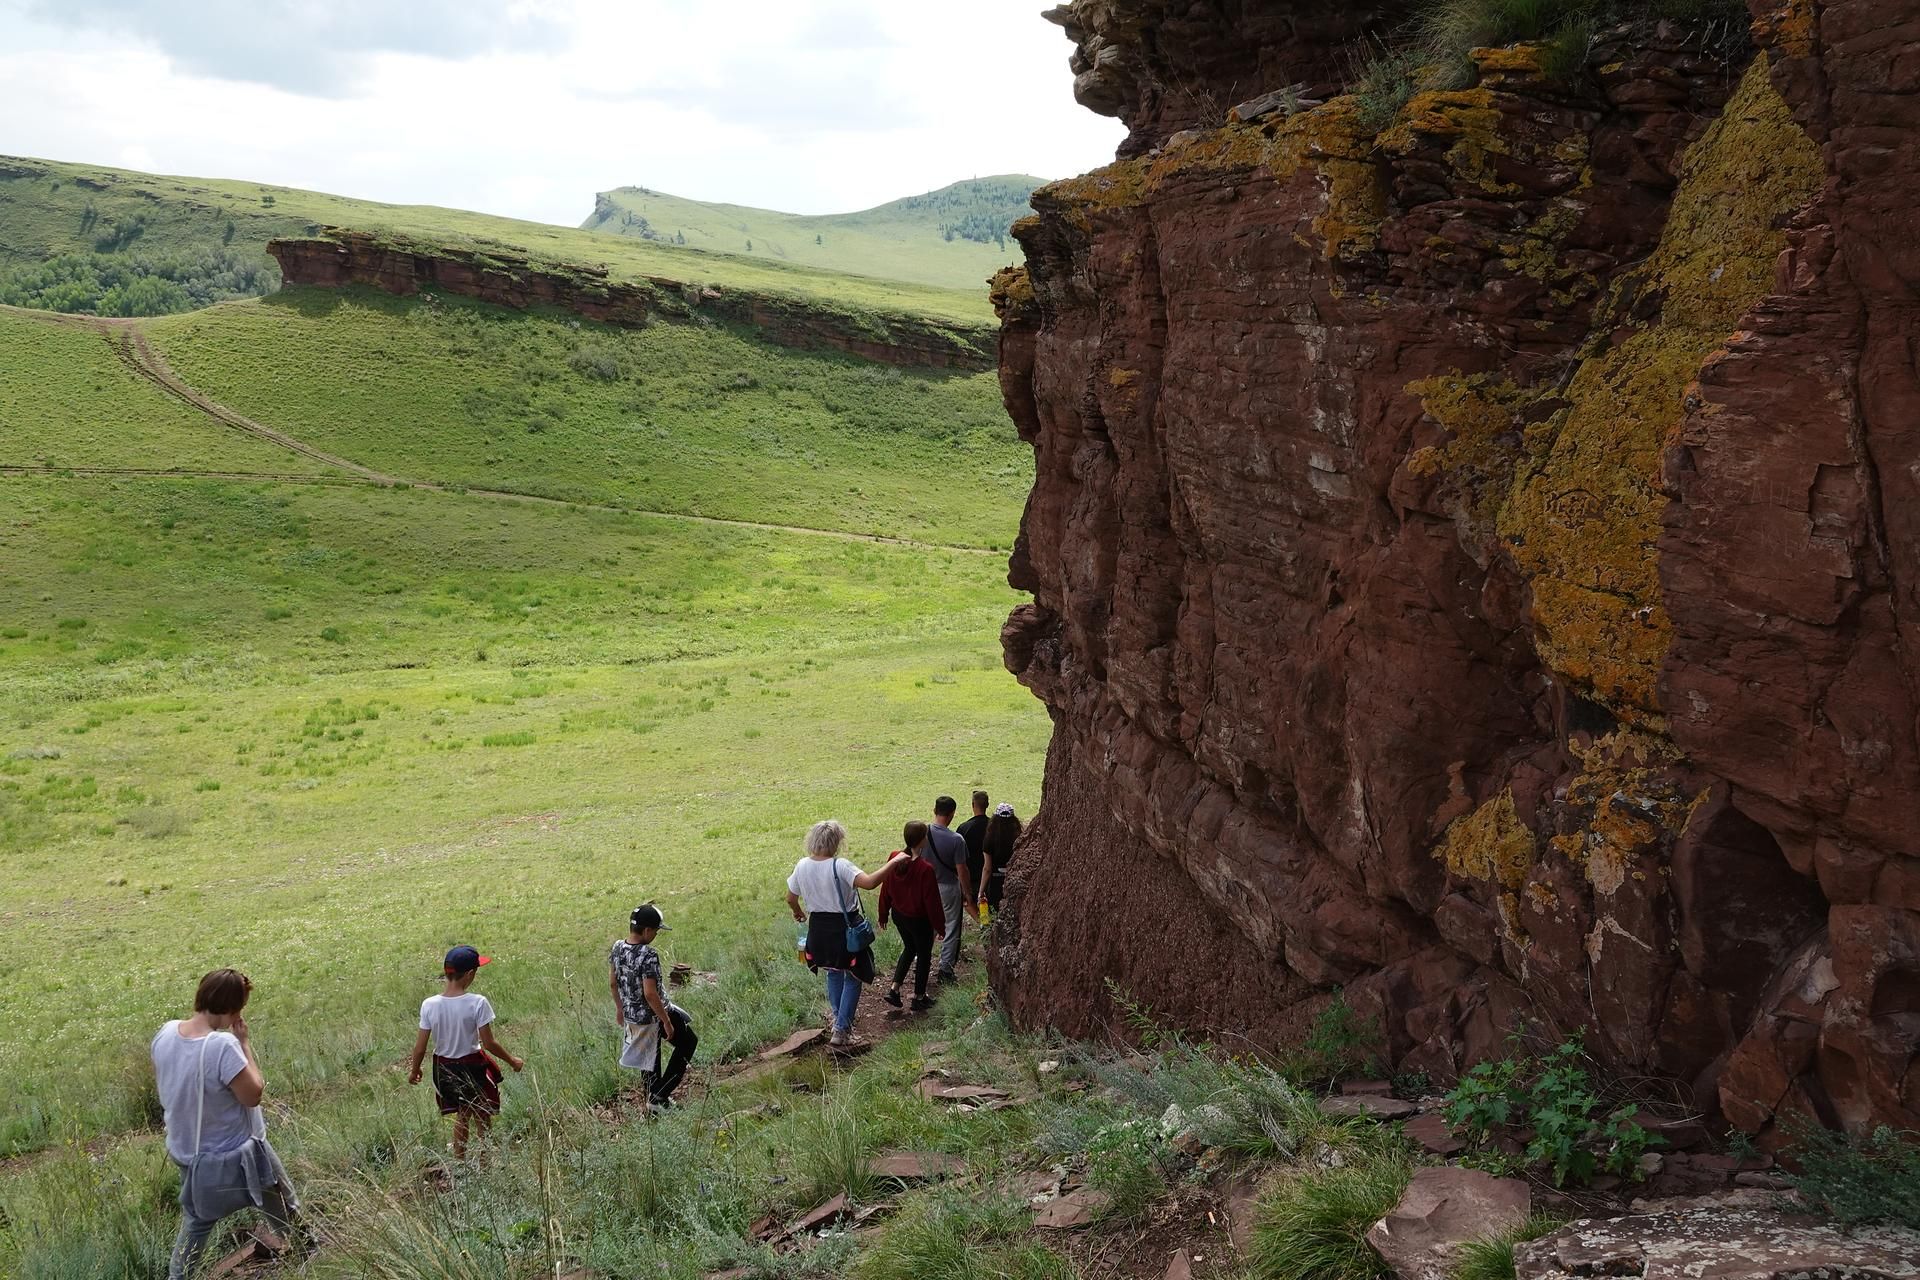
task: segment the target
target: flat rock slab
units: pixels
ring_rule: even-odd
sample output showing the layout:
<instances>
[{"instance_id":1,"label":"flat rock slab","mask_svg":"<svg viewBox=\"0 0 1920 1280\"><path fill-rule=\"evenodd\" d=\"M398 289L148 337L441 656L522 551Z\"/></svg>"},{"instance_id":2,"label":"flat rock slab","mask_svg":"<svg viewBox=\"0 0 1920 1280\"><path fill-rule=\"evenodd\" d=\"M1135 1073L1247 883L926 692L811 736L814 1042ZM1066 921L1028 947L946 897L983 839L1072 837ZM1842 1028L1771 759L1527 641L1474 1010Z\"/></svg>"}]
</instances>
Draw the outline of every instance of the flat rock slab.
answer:
<instances>
[{"instance_id":1,"label":"flat rock slab","mask_svg":"<svg viewBox=\"0 0 1920 1280\"><path fill-rule=\"evenodd\" d=\"M928 1076L919 1081L915 1089L922 1097L931 1100L980 1104L1010 1101L1010 1096L1004 1091L987 1086L948 1083L937 1076Z\"/></svg>"},{"instance_id":2,"label":"flat rock slab","mask_svg":"<svg viewBox=\"0 0 1920 1280\"><path fill-rule=\"evenodd\" d=\"M1105 1193L1091 1188L1082 1187L1056 1197L1035 1210L1034 1225L1038 1228L1061 1230L1078 1229L1089 1225L1112 1205L1111 1197Z\"/></svg>"},{"instance_id":3,"label":"flat rock slab","mask_svg":"<svg viewBox=\"0 0 1920 1280\"><path fill-rule=\"evenodd\" d=\"M1193 1280L1192 1259L1186 1250L1182 1249L1174 1252L1162 1280Z\"/></svg>"},{"instance_id":4,"label":"flat rock slab","mask_svg":"<svg viewBox=\"0 0 1920 1280\"><path fill-rule=\"evenodd\" d=\"M1464 1149L1466 1143L1455 1133L1441 1115L1429 1113L1416 1116L1406 1122L1403 1131L1408 1138L1416 1142L1427 1151L1437 1155L1450 1156Z\"/></svg>"},{"instance_id":5,"label":"flat rock slab","mask_svg":"<svg viewBox=\"0 0 1920 1280\"><path fill-rule=\"evenodd\" d=\"M1650 1280L1772 1280L1821 1275L1867 1280L1920 1277L1920 1232L1893 1227L1865 1227L1846 1232L1817 1218L1738 1200L1669 1212L1573 1222L1554 1234L1515 1247L1516 1280L1573 1280L1577 1277L1626 1276Z\"/></svg>"},{"instance_id":6,"label":"flat rock slab","mask_svg":"<svg viewBox=\"0 0 1920 1280\"><path fill-rule=\"evenodd\" d=\"M1390 1081L1372 1080L1360 1080L1341 1083L1340 1092L1344 1096L1392 1097L1393 1087Z\"/></svg>"},{"instance_id":7,"label":"flat rock slab","mask_svg":"<svg viewBox=\"0 0 1920 1280\"><path fill-rule=\"evenodd\" d=\"M1401 1280L1448 1280L1460 1246L1468 1241L1500 1234L1527 1221L1531 1205L1530 1188L1523 1180L1498 1178L1477 1169L1442 1166L1418 1168L1395 1208L1367 1231L1366 1240Z\"/></svg>"},{"instance_id":8,"label":"flat rock slab","mask_svg":"<svg viewBox=\"0 0 1920 1280\"><path fill-rule=\"evenodd\" d=\"M843 1193L816 1207L790 1225L785 1234L792 1236L808 1233L848 1215L851 1209L847 1196Z\"/></svg>"},{"instance_id":9,"label":"flat rock slab","mask_svg":"<svg viewBox=\"0 0 1920 1280\"><path fill-rule=\"evenodd\" d=\"M789 1057L801 1052L826 1038L828 1034L824 1028L811 1028L797 1031L779 1044L761 1053L760 1058L764 1061L769 1061L783 1057Z\"/></svg>"},{"instance_id":10,"label":"flat rock slab","mask_svg":"<svg viewBox=\"0 0 1920 1280\"><path fill-rule=\"evenodd\" d=\"M1397 1120L1415 1115L1419 1110L1415 1104L1399 1099L1366 1095L1326 1097L1319 1104L1319 1111L1326 1115L1344 1117L1362 1117L1385 1121Z\"/></svg>"},{"instance_id":11,"label":"flat rock slab","mask_svg":"<svg viewBox=\"0 0 1920 1280\"><path fill-rule=\"evenodd\" d=\"M874 1176L905 1181L917 1181L956 1176L966 1170L966 1163L955 1156L933 1152L891 1152L874 1157L869 1164L869 1170Z\"/></svg>"},{"instance_id":12,"label":"flat rock slab","mask_svg":"<svg viewBox=\"0 0 1920 1280\"><path fill-rule=\"evenodd\" d=\"M254 1273L268 1266L278 1256L260 1241L256 1239L235 1250L224 1257L207 1273L208 1280Z\"/></svg>"}]
</instances>

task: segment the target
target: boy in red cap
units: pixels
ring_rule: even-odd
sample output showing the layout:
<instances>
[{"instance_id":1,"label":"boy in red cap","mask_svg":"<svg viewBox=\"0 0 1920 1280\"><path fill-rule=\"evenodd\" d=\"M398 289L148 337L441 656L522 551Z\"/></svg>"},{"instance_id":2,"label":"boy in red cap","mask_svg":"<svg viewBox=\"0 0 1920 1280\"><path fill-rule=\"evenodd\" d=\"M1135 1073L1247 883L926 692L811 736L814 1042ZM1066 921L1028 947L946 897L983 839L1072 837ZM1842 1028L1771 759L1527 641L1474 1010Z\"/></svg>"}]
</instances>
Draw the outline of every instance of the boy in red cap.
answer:
<instances>
[{"instance_id":1,"label":"boy in red cap","mask_svg":"<svg viewBox=\"0 0 1920 1280\"><path fill-rule=\"evenodd\" d=\"M473 947L461 945L450 950L443 961L444 990L422 1001L419 1030L410 1065L409 1082L416 1085L422 1078L422 1062L431 1039L434 1049L432 1076L440 1114L454 1116L453 1152L456 1159L465 1158L470 1128L476 1141L483 1140L501 1104L497 1085L501 1077L489 1053L519 1072L525 1063L501 1047L493 1032L494 1009L485 997L469 991L480 967L491 962Z\"/></svg>"}]
</instances>

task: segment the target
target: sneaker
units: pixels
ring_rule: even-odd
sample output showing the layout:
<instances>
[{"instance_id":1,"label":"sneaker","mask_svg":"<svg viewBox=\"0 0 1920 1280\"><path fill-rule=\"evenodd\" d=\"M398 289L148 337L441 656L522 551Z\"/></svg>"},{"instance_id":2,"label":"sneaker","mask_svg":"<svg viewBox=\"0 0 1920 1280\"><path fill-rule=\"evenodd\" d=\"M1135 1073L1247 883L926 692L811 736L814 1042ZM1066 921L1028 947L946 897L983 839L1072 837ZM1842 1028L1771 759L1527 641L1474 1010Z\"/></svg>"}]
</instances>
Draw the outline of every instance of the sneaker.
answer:
<instances>
[{"instance_id":1,"label":"sneaker","mask_svg":"<svg viewBox=\"0 0 1920 1280\"><path fill-rule=\"evenodd\" d=\"M829 1042L831 1047L844 1047L848 1042L848 1033L842 1030L836 1029L832 1031Z\"/></svg>"},{"instance_id":2,"label":"sneaker","mask_svg":"<svg viewBox=\"0 0 1920 1280\"><path fill-rule=\"evenodd\" d=\"M676 1109L678 1105L670 1098L654 1098L649 1100L649 1110L656 1113L670 1111Z\"/></svg>"},{"instance_id":3,"label":"sneaker","mask_svg":"<svg viewBox=\"0 0 1920 1280\"><path fill-rule=\"evenodd\" d=\"M941 970L937 976L937 980L943 984L953 984L958 982L956 973L950 970Z\"/></svg>"},{"instance_id":4,"label":"sneaker","mask_svg":"<svg viewBox=\"0 0 1920 1280\"><path fill-rule=\"evenodd\" d=\"M910 1005L911 1011L920 1012L930 1010L934 1007L935 1001L927 996L921 995L913 998Z\"/></svg>"},{"instance_id":5,"label":"sneaker","mask_svg":"<svg viewBox=\"0 0 1920 1280\"><path fill-rule=\"evenodd\" d=\"M902 999L900 993L896 990L890 990L882 994L881 998L886 1003L894 1008L898 1008L902 1006Z\"/></svg>"}]
</instances>

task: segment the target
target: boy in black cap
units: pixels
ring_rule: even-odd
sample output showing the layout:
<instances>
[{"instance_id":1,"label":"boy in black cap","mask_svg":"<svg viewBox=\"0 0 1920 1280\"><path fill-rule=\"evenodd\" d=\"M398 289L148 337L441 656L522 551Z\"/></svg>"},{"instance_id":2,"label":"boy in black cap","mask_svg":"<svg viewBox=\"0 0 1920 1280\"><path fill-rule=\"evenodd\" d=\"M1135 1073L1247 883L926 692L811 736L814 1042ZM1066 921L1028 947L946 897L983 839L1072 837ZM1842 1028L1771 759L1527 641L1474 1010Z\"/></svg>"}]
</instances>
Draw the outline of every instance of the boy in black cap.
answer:
<instances>
[{"instance_id":1,"label":"boy in black cap","mask_svg":"<svg viewBox=\"0 0 1920 1280\"><path fill-rule=\"evenodd\" d=\"M663 993L661 961L652 943L661 931L668 929L658 908L651 903L635 908L630 916L628 938L615 942L610 953L610 984L616 1006L616 1022L626 1029L620 1065L643 1072L650 1111L672 1109L671 1096L682 1081L698 1041L686 1011L666 1000ZM664 1071L659 1069L662 1036L673 1050Z\"/></svg>"},{"instance_id":2,"label":"boy in black cap","mask_svg":"<svg viewBox=\"0 0 1920 1280\"><path fill-rule=\"evenodd\" d=\"M500 1108L499 1072L489 1054L520 1071L525 1063L502 1048L493 1032L494 1011L488 998L469 991L480 967L492 961L469 945L452 947L443 960L444 990L426 999L421 1006L419 1028L410 1064L409 1083L418 1084L422 1078L422 1062L430 1040L435 1051L431 1073L440 1114L454 1116L453 1153L456 1159L465 1158L471 1126L475 1140L482 1140Z\"/></svg>"}]
</instances>

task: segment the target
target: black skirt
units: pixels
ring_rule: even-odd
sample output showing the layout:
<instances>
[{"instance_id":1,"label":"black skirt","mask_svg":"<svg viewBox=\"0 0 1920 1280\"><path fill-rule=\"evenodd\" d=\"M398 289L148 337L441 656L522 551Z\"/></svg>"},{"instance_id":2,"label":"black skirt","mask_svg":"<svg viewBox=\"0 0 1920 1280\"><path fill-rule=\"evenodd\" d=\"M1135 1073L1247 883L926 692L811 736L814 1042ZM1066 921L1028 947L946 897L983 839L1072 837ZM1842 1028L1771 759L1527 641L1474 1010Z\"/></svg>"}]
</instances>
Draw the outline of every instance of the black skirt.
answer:
<instances>
[{"instance_id":1,"label":"black skirt","mask_svg":"<svg viewBox=\"0 0 1920 1280\"><path fill-rule=\"evenodd\" d=\"M863 984L872 982L875 975L872 947L850 956L846 948L847 916L840 912L812 912L808 918L806 955L809 968L817 972L822 969L836 969L850 972Z\"/></svg>"}]
</instances>

